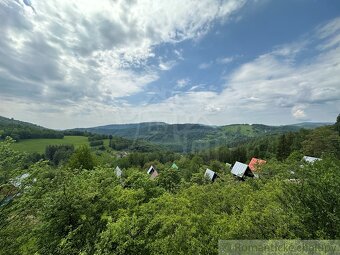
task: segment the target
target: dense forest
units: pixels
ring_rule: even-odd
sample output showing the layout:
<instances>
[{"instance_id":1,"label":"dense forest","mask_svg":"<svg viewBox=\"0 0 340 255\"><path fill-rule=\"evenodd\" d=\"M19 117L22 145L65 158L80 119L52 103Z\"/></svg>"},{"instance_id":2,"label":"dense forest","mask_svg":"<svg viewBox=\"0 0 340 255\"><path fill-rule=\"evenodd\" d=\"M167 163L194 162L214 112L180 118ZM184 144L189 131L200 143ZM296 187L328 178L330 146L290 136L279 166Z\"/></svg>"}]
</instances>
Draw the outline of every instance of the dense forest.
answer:
<instances>
[{"instance_id":1,"label":"dense forest","mask_svg":"<svg viewBox=\"0 0 340 255\"><path fill-rule=\"evenodd\" d=\"M155 147L149 150L134 148L123 138L110 137L110 147L102 150L84 146L77 149L71 146L48 146L42 159L12 149L13 139L8 137L0 145L0 254L98 254L218 254L218 241L233 239L340 239L340 115L334 125L308 130L259 137L232 147L221 146L195 153L182 154ZM257 169L258 178L238 179L230 173L230 166L237 161L248 164L252 156L268 161ZM214 182L204 176L207 167L219 176ZM301 160L304 155L321 158L313 164ZM151 165L158 171L158 177L151 179L147 171ZM89 137L89 142L99 141L105 137ZM117 165L121 170L121 174L117 174Z\"/></svg>"}]
</instances>

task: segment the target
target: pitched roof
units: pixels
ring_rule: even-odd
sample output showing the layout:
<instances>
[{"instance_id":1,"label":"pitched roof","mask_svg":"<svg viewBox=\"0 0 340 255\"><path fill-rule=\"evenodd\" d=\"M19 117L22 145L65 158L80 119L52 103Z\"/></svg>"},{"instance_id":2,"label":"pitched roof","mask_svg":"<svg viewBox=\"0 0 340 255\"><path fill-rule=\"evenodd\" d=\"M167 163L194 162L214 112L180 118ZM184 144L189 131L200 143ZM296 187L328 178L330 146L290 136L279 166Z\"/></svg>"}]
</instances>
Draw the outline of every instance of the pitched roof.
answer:
<instances>
[{"instance_id":1,"label":"pitched roof","mask_svg":"<svg viewBox=\"0 0 340 255\"><path fill-rule=\"evenodd\" d=\"M177 169L179 169L177 165L174 163L173 163L171 167L171 168L179 170Z\"/></svg>"},{"instance_id":2,"label":"pitched roof","mask_svg":"<svg viewBox=\"0 0 340 255\"><path fill-rule=\"evenodd\" d=\"M156 167L154 167L151 165L147 172L147 174L151 175L150 176L150 179L154 179L155 178L159 175L155 168Z\"/></svg>"},{"instance_id":3,"label":"pitched roof","mask_svg":"<svg viewBox=\"0 0 340 255\"><path fill-rule=\"evenodd\" d=\"M304 156L303 159L305 162L313 164L311 163L313 163L322 159L319 158L307 156Z\"/></svg>"},{"instance_id":4,"label":"pitched roof","mask_svg":"<svg viewBox=\"0 0 340 255\"><path fill-rule=\"evenodd\" d=\"M213 171L209 169L206 169L204 176L212 181L217 177L217 174Z\"/></svg>"},{"instance_id":5,"label":"pitched roof","mask_svg":"<svg viewBox=\"0 0 340 255\"><path fill-rule=\"evenodd\" d=\"M249 164L249 167L253 172L257 170L257 166L258 167L261 165L265 164L266 162L265 160L254 158L252 158Z\"/></svg>"},{"instance_id":6,"label":"pitched roof","mask_svg":"<svg viewBox=\"0 0 340 255\"><path fill-rule=\"evenodd\" d=\"M249 166L240 162L236 161L236 162L233 167L231 171L231 173L241 178L243 177L248 167Z\"/></svg>"},{"instance_id":7,"label":"pitched roof","mask_svg":"<svg viewBox=\"0 0 340 255\"><path fill-rule=\"evenodd\" d=\"M152 174L154 170L155 171L157 170L151 165L147 172L147 174Z\"/></svg>"},{"instance_id":8,"label":"pitched roof","mask_svg":"<svg viewBox=\"0 0 340 255\"><path fill-rule=\"evenodd\" d=\"M157 171L155 170L154 170L151 175L150 178L150 179L154 179L159 175Z\"/></svg>"},{"instance_id":9,"label":"pitched roof","mask_svg":"<svg viewBox=\"0 0 340 255\"><path fill-rule=\"evenodd\" d=\"M115 173L117 177L121 177L122 173L122 171L119 167L118 165L115 169Z\"/></svg>"}]
</instances>

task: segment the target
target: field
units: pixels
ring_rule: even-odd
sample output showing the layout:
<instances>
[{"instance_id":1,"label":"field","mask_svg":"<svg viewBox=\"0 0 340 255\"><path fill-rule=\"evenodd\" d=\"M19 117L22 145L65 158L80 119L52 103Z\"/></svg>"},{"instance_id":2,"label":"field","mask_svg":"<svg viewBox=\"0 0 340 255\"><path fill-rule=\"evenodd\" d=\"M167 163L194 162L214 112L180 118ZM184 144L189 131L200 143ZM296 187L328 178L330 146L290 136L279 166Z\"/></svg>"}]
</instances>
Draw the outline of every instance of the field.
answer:
<instances>
[{"instance_id":1,"label":"field","mask_svg":"<svg viewBox=\"0 0 340 255\"><path fill-rule=\"evenodd\" d=\"M46 145L50 145L73 144L76 148L82 145L89 145L88 140L88 138L83 136L66 136L62 139L31 139L23 140L13 145L13 148L19 151L32 152L44 153ZM104 145L108 146L108 140L104 140Z\"/></svg>"}]
</instances>

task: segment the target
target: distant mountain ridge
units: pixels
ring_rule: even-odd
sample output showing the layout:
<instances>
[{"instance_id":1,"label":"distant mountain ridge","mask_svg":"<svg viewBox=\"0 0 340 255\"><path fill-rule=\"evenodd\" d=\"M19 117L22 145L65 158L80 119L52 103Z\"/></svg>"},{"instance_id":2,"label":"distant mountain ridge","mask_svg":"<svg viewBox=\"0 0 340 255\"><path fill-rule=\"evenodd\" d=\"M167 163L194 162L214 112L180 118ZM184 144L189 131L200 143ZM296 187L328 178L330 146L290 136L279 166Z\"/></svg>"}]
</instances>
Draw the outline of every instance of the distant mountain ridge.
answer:
<instances>
[{"instance_id":1,"label":"distant mountain ridge","mask_svg":"<svg viewBox=\"0 0 340 255\"><path fill-rule=\"evenodd\" d=\"M328 125L332 125L334 123L328 122L304 122L300 123L292 124L292 126L296 126L308 129L309 128L315 128Z\"/></svg>"},{"instance_id":2,"label":"distant mountain ridge","mask_svg":"<svg viewBox=\"0 0 340 255\"><path fill-rule=\"evenodd\" d=\"M211 126L200 124L169 124L162 122L143 122L145 123L121 124L114 124L88 128L78 128L72 130L85 131L93 133L118 136L130 139L142 139L154 143L164 145L170 149L177 151L185 151L200 150L220 145L236 146L239 143L245 142L251 139L265 135L271 135L280 134L292 131L297 131L303 128L309 129L330 124L331 123L318 123L314 122L302 123L298 123L293 125L275 126L271 126L259 124L236 124L221 126Z\"/></svg>"},{"instance_id":3,"label":"distant mountain ridge","mask_svg":"<svg viewBox=\"0 0 340 255\"><path fill-rule=\"evenodd\" d=\"M292 131L297 131L303 128L310 129L332 124L333 123L308 122L279 126L273 126L258 124L235 124L220 126L212 126L201 124L170 124L163 122L148 122L125 124L113 124L87 128L78 128L61 131L52 130L30 123L3 117L0 116L0 136L4 137L8 135L17 140L32 138L59 138L71 131L86 131L91 133L100 134L111 135L134 140L141 139L155 144L162 145L171 150L182 152L196 151L222 145L233 146L246 142L257 137L280 134Z\"/></svg>"}]
</instances>

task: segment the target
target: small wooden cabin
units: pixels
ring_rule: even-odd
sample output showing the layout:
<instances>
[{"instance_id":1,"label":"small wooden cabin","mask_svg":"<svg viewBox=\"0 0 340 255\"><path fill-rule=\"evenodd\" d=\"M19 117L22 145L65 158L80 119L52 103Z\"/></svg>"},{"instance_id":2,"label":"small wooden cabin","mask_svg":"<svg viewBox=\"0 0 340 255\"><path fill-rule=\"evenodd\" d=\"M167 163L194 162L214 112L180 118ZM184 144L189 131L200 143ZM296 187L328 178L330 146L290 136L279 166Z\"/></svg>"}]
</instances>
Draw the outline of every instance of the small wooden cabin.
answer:
<instances>
[{"instance_id":1,"label":"small wooden cabin","mask_svg":"<svg viewBox=\"0 0 340 255\"><path fill-rule=\"evenodd\" d=\"M147 174L151 175L150 176L150 179L154 179L159 175L157 171L154 166L150 166L150 167L147 172Z\"/></svg>"},{"instance_id":2,"label":"small wooden cabin","mask_svg":"<svg viewBox=\"0 0 340 255\"><path fill-rule=\"evenodd\" d=\"M243 179L247 176L250 177L254 177L254 175L249 166L243 163L236 161L236 162L233 167L231 171L232 174L237 177L241 179Z\"/></svg>"},{"instance_id":3,"label":"small wooden cabin","mask_svg":"<svg viewBox=\"0 0 340 255\"><path fill-rule=\"evenodd\" d=\"M214 182L215 180L218 176L215 172L209 169L206 169L205 174L204 173L205 178L209 179L210 181Z\"/></svg>"},{"instance_id":4,"label":"small wooden cabin","mask_svg":"<svg viewBox=\"0 0 340 255\"><path fill-rule=\"evenodd\" d=\"M117 166L114 171L116 176L119 178L121 178L122 174L122 170L118 167L120 166Z\"/></svg>"},{"instance_id":5,"label":"small wooden cabin","mask_svg":"<svg viewBox=\"0 0 340 255\"><path fill-rule=\"evenodd\" d=\"M252 158L248 166L249 166L250 170L253 172L257 172L261 166L262 165L266 164L267 162L265 160L254 158Z\"/></svg>"}]
</instances>

